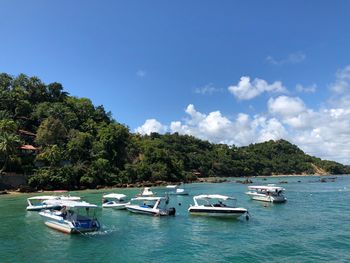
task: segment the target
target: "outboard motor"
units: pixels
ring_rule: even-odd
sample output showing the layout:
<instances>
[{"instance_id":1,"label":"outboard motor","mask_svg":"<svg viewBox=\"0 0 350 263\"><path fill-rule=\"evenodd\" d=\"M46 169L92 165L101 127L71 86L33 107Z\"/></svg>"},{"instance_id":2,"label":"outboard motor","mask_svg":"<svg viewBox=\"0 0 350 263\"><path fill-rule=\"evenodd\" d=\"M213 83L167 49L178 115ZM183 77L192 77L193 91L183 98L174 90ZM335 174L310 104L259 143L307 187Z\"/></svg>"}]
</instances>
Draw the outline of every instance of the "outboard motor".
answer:
<instances>
[{"instance_id":1,"label":"outboard motor","mask_svg":"<svg viewBox=\"0 0 350 263\"><path fill-rule=\"evenodd\" d=\"M168 209L168 215L173 216L175 216L176 212L176 209L173 207L172 207Z\"/></svg>"}]
</instances>

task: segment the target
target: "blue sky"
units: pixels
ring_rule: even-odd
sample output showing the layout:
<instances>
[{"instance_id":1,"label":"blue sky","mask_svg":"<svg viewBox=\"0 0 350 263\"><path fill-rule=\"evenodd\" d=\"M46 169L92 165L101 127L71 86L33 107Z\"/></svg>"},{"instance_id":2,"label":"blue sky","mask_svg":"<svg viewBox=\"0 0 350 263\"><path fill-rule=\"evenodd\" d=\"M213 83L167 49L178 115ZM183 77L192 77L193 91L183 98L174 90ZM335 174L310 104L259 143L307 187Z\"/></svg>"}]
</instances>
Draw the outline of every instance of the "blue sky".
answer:
<instances>
[{"instance_id":1,"label":"blue sky","mask_svg":"<svg viewBox=\"0 0 350 263\"><path fill-rule=\"evenodd\" d=\"M20 73L38 76L47 83L55 81L61 82L71 95L90 98L97 105L103 104L116 120L129 126L131 131L146 133L152 131L191 134L210 141L241 145L272 139L284 138L296 144L309 154L350 164L350 127L347 97L350 93L350 60L349 56L350 38L350 1L145 1L12 1L2 1L0 12L0 71L16 75Z\"/></svg>"}]
</instances>

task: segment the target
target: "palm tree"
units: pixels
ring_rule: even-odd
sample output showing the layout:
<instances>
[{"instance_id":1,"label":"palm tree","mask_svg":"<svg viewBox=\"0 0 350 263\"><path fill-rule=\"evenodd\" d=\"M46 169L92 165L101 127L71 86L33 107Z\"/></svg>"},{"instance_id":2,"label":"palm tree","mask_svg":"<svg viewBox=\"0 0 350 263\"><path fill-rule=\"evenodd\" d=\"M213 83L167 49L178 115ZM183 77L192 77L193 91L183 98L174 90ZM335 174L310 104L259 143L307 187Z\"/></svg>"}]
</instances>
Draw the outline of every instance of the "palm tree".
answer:
<instances>
[{"instance_id":1,"label":"palm tree","mask_svg":"<svg viewBox=\"0 0 350 263\"><path fill-rule=\"evenodd\" d=\"M22 143L18 135L12 134L4 132L0 134L0 155L3 159L3 166L0 171L0 174L6 169L10 156L16 152L18 148L18 146Z\"/></svg>"}]
</instances>

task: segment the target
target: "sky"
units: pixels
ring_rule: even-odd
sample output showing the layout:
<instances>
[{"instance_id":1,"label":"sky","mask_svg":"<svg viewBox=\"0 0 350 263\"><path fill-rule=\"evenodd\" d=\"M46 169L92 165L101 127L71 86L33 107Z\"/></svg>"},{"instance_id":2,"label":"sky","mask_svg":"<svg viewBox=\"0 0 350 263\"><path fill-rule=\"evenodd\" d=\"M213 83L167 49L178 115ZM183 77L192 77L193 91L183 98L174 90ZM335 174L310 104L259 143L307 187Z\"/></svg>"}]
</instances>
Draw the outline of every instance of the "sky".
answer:
<instances>
[{"instance_id":1,"label":"sky","mask_svg":"<svg viewBox=\"0 0 350 263\"><path fill-rule=\"evenodd\" d=\"M151 132L188 134L213 142L241 146L271 140L285 139L298 146L307 153L322 158L350 164L350 15L350 1L327 1L323 0L297 1L209 1L205 0L179 1L119 0L91 1L1 0L0 17L0 71L16 76L21 73L38 77L46 83L60 82L71 96L90 98L95 105L104 105L106 110L111 111L114 119L128 126L132 132L147 134Z\"/></svg>"}]
</instances>

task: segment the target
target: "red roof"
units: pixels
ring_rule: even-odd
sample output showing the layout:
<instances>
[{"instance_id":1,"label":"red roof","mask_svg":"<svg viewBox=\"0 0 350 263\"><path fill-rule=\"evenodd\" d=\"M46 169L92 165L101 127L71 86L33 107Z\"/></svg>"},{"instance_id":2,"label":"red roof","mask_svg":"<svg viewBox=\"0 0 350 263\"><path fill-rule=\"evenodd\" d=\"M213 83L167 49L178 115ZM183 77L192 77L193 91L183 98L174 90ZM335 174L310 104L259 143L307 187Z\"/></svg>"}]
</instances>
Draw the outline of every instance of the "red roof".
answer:
<instances>
[{"instance_id":1,"label":"red roof","mask_svg":"<svg viewBox=\"0 0 350 263\"><path fill-rule=\"evenodd\" d=\"M19 148L25 150L33 150L34 151L39 150L37 148L31 145L23 145Z\"/></svg>"}]
</instances>

